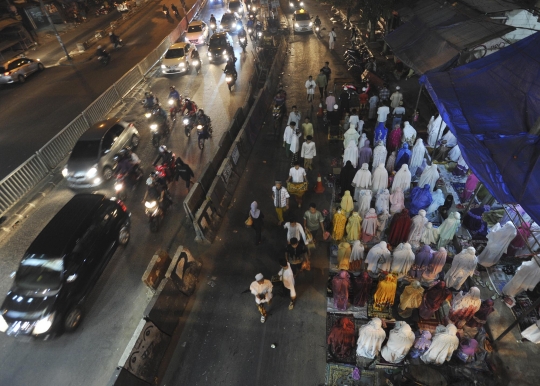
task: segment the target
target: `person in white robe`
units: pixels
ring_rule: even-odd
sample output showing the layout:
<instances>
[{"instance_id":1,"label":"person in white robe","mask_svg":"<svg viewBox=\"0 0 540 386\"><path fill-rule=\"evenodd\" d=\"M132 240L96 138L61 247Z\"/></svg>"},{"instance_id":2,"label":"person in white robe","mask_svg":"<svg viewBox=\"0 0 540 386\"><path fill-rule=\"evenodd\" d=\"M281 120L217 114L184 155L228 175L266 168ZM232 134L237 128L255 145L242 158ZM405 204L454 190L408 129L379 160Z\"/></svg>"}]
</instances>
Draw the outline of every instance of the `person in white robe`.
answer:
<instances>
[{"instance_id":1,"label":"person in white robe","mask_svg":"<svg viewBox=\"0 0 540 386\"><path fill-rule=\"evenodd\" d=\"M459 212L451 212L448 216L443 222L439 228L439 233L440 237L439 238L438 247L445 247L453 240L454 236L461 225L461 216Z\"/></svg>"},{"instance_id":2,"label":"person in white robe","mask_svg":"<svg viewBox=\"0 0 540 386\"><path fill-rule=\"evenodd\" d=\"M477 260L474 247L468 247L455 256L452 262L451 268L447 272L444 279L446 283L447 287L459 290L468 277L472 277L476 268Z\"/></svg>"},{"instance_id":3,"label":"person in white robe","mask_svg":"<svg viewBox=\"0 0 540 386\"><path fill-rule=\"evenodd\" d=\"M355 200L358 201L357 196L357 192L362 189L368 189L371 183L371 178L372 176L369 170L369 166L367 163L363 163L361 167L357 172L354 177L352 183L357 189L355 189Z\"/></svg>"},{"instance_id":4,"label":"person in white robe","mask_svg":"<svg viewBox=\"0 0 540 386\"><path fill-rule=\"evenodd\" d=\"M377 195L375 206L375 207L377 214L381 214L385 211L389 211L390 194L388 189L385 189L381 191Z\"/></svg>"},{"instance_id":5,"label":"person in white robe","mask_svg":"<svg viewBox=\"0 0 540 386\"><path fill-rule=\"evenodd\" d=\"M365 142L367 139L367 137L365 133L362 133L359 139L358 144L358 151L360 151L363 146L364 148Z\"/></svg>"},{"instance_id":6,"label":"person in white robe","mask_svg":"<svg viewBox=\"0 0 540 386\"><path fill-rule=\"evenodd\" d=\"M540 320L537 320L535 324L532 325L527 328L521 333L522 337L536 344L540 343Z\"/></svg>"},{"instance_id":7,"label":"person in white robe","mask_svg":"<svg viewBox=\"0 0 540 386\"><path fill-rule=\"evenodd\" d=\"M448 158L452 161L454 162L458 162L458 160L461 155L461 150L459 146L460 145L457 145L453 147L448 154Z\"/></svg>"},{"instance_id":8,"label":"person in white robe","mask_svg":"<svg viewBox=\"0 0 540 386\"><path fill-rule=\"evenodd\" d=\"M350 141L353 141L355 146L357 146L360 135L356 130L356 124L350 124L350 126L348 130L344 133L344 140L343 144L346 149Z\"/></svg>"},{"instance_id":9,"label":"person in white robe","mask_svg":"<svg viewBox=\"0 0 540 386\"><path fill-rule=\"evenodd\" d=\"M376 245L371 248L366 256L367 270L368 271L374 274L378 274L380 270L381 271L388 271L391 265L391 252L388 250L386 241L382 241Z\"/></svg>"},{"instance_id":10,"label":"person in white robe","mask_svg":"<svg viewBox=\"0 0 540 386\"><path fill-rule=\"evenodd\" d=\"M422 164L426 150L422 139L417 139L415 144L412 150L412 154L409 163L409 169L412 176L415 176L418 169ZM419 185L422 186L424 185Z\"/></svg>"},{"instance_id":11,"label":"person in white robe","mask_svg":"<svg viewBox=\"0 0 540 386\"><path fill-rule=\"evenodd\" d=\"M440 138L446 127L446 123L442 120L442 116L440 114L433 122L428 132L428 146L434 148L436 145L436 143Z\"/></svg>"},{"instance_id":12,"label":"person in white robe","mask_svg":"<svg viewBox=\"0 0 540 386\"><path fill-rule=\"evenodd\" d=\"M448 132L441 138L446 141L446 146L449 148L451 148L457 145L457 139L454 135L449 129Z\"/></svg>"},{"instance_id":13,"label":"person in white robe","mask_svg":"<svg viewBox=\"0 0 540 386\"><path fill-rule=\"evenodd\" d=\"M387 189L388 185L388 173L385 167L384 163L380 163L374 170L372 177L371 184L371 188L374 194L378 193L382 190Z\"/></svg>"},{"instance_id":14,"label":"person in white robe","mask_svg":"<svg viewBox=\"0 0 540 386\"><path fill-rule=\"evenodd\" d=\"M428 222L425 226L424 232L420 240L420 241L426 245L433 245L437 244L439 237L439 235L438 228L434 228L431 222Z\"/></svg>"},{"instance_id":15,"label":"person in white robe","mask_svg":"<svg viewBox=\"0 0 540 386\"><path fill-rule=\"evenodd\" d=\"M375 236L376 238L378 221L376 212L374 208L370 208L363 219L362 224L362 241L367 243L372 241Z\"/></svg>"},{"instance_id":16,"label":"person in white robe","mask_svg":"<svg viewBox=\"0 0 540 386\"><path fill-rule=\"evenodd\" d=\"M283 257L280 263L282 267L278 274L280 278L280 281L282 281L285 288L289 289L290 295L291 300L289 306L289 310L292 310L294 308L294 304L296 297L294 274L293 275L292 269L289 263Z\"/></svg>"},{"instance_id":17,"label":"person in white robe","mask_svg":"<svg viewBox=\"0 0 540 386\"><path fill-rule=\"evenodd\" d=\"M431 117L427 125L427 129L428 135L433 128L433 125L435 118L436 117L432 116Z\"/></svg>"},{"instance_id":18,"label":"person in white robe","mask_svg":"<svg viewBox=\"0 0 540 386\"><path fill-rule=\"evenodd\" d=\"M358 162L358 149L352 140L345 149L343 157L343 164L345 165L347 161L351 161L352 165L356 169Z\"/></svg>"},{"instance_id":19,"label":"person in white robe","mask_svg":"<svg viewBox=\"0 0 540 386\"><path fill-rule=\"evenodd\" d=\"M380 241L382 235L385 231L389 220L391 216L389 212L385 210L380 214L378 216L378 222L377 237Z\"/></svg>"},{"instance_id":20,"label":"person in white robe","mask_svg":"<svg viewBox=\"0 0 540 386\"><path fill-rule=\"evenodd\" d=\"M404 124L402 138L402 144L404 143L408 143L410 149L413 147L416 139L417 133L417 131L412 127L408 121L407 120Z\"/></svg>"},{"instance_id":21,"label":"person in white robe","mask_svg":"<svg viewBox=\"0 0 540 386\"><path fill-rule=\"evenodd\" d=\"M357 241L354 241L349 260L352 262L361 260L362 262L364 259L364 247L360 240L355 240Z\"/></svg>"},{"instance_id":22,"label":"person in white robe","mask_svg":"<svg viewBox=\"0 0 540 386\"><path fill-rule=\"evenodd\" d=\"M441 189L437 189L436 191L432 192L432 198L433 200L429 207L426 210L426 211L428 215L433 213L437 211L438 208L444 204L445 200L444 194L443 193Z\"/></svg>"},{"instance_id":23,"label":"person in white robe","mask_svg":"<svg viewBox=\"0 0 540 386\"><path fill-rule=\"evenodd\" d=\"M452 324L448 324L446 327L438 326L429 349L420 357L423 362L429 364L436 364L440 365L447 361L449 361L452 357L453 352L459 347L459 338L456 336L457 332L456 326Z\"/></svg>"},{"instance_id":24,"label":"person in white robe","mask_svg":"<svg viewBox=\"0 0 540 386\"><path fill-rule=\"evenodd\" d=\"M390 272L397 274L398 279L405 277L413 265L415 261L415 255L410 244L408 243L400 243L393 252L392 257L392 261L391 265Z\"/></svg>"},{"instance_id":25,"label":"person in white robe","mask_svg":"<svg viewBox=\"0 0 540 386\"><path fill-rule=\"evenodd\" d=\"M529 261L523 262L509 282L502 288L502 293L507 296L514 297L523 291L533 290L540 281L540 255L536 255Z\"/></svg>"},{"instance_id":26,"label":"person in white robe","mask_svg":"<svg viewBox=\"0 0 540 386\"><path fill-rule=\"evenodd\" d=\"M397 187L395 191L390 195L390 205L391 203L390 212L392 214L399 213L405 208L404 201L404 195L403 191L401 187Z\"/></svg>"},{"instance_id":27,"label":"person in white robe","mask_svg":"<svg viewBox=\"0 0 540 386\"><path fill-rule=\"evenodd\" d=\"M407 164L404 164L396 174L393 181L392 188L392 192L394 192L398 186L399 187L400 187L404 193L408 190L410 189L411 179L411 172L410 172Z\"/></svg>"},{"instance_id":28,"label":"person in white robe","mask_svg":"<svg viewBox=\"0 0 540 386\"><path fill-rule=\"evenodd\" d=\"M357 356L373 359L378 355L381 349L383 341L386 339L386 334L383 328L381 319L378 318L374 318L359 329L359 335L357 343Z\"/></svg>"},{"instance_id":29,"label":"person in white robe","mask_svg":"<svg viewBox=\"0 0 540 386\"><path fill-rule=\"evenodd\" d=\"M373 152L373 158L372 165L373 171L380 164L382 163L384 165L386 161L387 157L387 150L382 141L379 141Z\"/></svg>"},{"instance_id":30,"label":"person in white robe","mask_svg":"<svg viewBox=\"0 0 540 386\"><path fill-rule=\"evenodd\" d=\"M358 208L358 212L363 219L370 208L371 208L372 192L373 191L365 189L359 191L359 200L357 200Z\"/></svg>"},{"instance_id":31,"label":"person in white robe","mask_svg":"<svg viewBox=\"0 0 540 386\"><path fill-rule=\"evenodd\" d=\"M478 256L478 263L485 267L490 267L498 263L503 254L507 252L508 247L517 234L517 230L512 222L508 221L503 227L498 223L493 227L487 235L488 242L486 246Z\"/></svg>"},{"instance_id":32,"label":"person in white robe","mask_svg":"<svg viewBox=\"0 0 540 386\"><path fill-rule=\"evenodd\" d=\"M415 335L410 326L405 321L397 321L394 328L389 332L389 338L385 346L382 348L381 355L387 362L394 363L399 363L404 360L414 343L415 339Z\"/></svg>"},{"instance_id":33,"label":"person in white robe","mask_svg":"<svg viewBox=\"0 0 540 386\"><path fill-rule=\"evenodd\" d=\"M390 174L394 172L395 165L397 152L395 151L393 151L388 158L386 163L385 167L388 173Z\"/></svg>"},{"instance_id":34,"label":"person in white robe","mask_svg":"<svg viewBox=\"0 0 540 386\"><path fill-rule=\"evenodd\" d=\"M419 179L418 186L425 186L427 183L430 187L430 191L433 192L436 185L436 183L439 178L438 166L435 164L433 164L428 167L425 168L421 175Z\"/></svg>"},{"instance_id":35,"label":"person in white robe","mask_svg":"<svg viewBox=\"0 0 540 386\"><path fill-rule=\"evenodd\" d=\"M420 246L420 242L424 233L425 229L425 225L428 223L428 219L426 217L426 210L421 209L416 216L412 218L411 226L408 238L408 243L410 243L414 248L418 248Z\"/></svg>"},{"instance_id":36,"label":"person in white robe","mask_svg":"<svg viewBox=\"0 0 540 386\"><path fill-rule=\"evenodd\" d=\"M294 154L299 152L300 148L300 138L302 135L299 129L297 127L294 134L291 136L290 145L290 149L289 147L290 152Z\"/></svg>"}]
</instances>

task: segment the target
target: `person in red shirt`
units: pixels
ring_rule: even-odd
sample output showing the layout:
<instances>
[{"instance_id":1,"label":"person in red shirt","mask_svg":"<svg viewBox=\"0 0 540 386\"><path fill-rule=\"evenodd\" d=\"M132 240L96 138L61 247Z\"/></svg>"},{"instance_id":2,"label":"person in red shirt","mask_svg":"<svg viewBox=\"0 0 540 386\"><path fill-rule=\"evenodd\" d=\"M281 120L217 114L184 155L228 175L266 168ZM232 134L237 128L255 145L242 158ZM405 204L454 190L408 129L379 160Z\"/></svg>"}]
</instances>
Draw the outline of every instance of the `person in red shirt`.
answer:
<instances>
[{"instance_id":1,"label":"person in red shirt","mask_svg":"<svg viewBox=\"0 0 540 386\"><path fill-rule=\"evenodd\" d=\"M367 93L367 88L363 87L365 88L362 88L362 92L359 96L360 109L366 109L368 102L369 97Z\"/></svg>"}]
</instances>

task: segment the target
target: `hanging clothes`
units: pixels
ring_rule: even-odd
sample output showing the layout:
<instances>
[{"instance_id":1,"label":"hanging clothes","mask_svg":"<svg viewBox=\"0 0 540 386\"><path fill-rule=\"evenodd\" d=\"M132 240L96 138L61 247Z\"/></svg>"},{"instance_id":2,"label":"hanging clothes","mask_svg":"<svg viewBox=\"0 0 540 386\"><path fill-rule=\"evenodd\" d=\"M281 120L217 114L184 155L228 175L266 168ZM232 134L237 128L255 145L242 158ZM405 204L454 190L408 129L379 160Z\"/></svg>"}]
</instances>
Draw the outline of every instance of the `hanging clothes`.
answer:
<instances>
[{"instance_id":1,"label":"hanging clothes","mask_svg":"<svg viewBox=\"0 0 540 386\"><path fill-rule=\"evenodd\" d=\"M387 189L388 185L388 173L385 167L384 163L380 163L374 170L372 177L371 184L372 193L376 194L382 190Z\"/></svg>"},{"instance_id":2,"label":"hanging clothes","mask_svg":"<svg viewBox=\"0 0 540 386\"><path fill-rule=\"evenodd\" d=\"M387 150L383 143L381 141L377 142L376 141L376 146L373 152L372 170L374 170L381 164L385 164L387 158L387 154L388 154Z\"/></svg>"},{"instance_id":3,"label":"hanging clothes","mask_svg":"<svg viewBox=\"0 0 540 386\"><path fill-rule=\"evenodd\" d=\"M485 248L478 256L478 263L485 267L490 267L498 263L503 254L507 252L508 247L517 234L517 230L512 222L508 221L502 228L500 224L496 224L487 235L488 242Z\"/></svg>"},{"instance_id":4,"label":"hanging clothes","mask_svg":"<svg viewBox=\"0 0 540 386\"><path fill-rule=\"evenodd\" d=\"M358 212L360 216L365 217L371 206L372 196L372 191L370 190L362 190L359 192L358 199Z\"/></svg>"},{"instance_id":5,"label":"hanging clothes","mask_svg":"<svg viewBox=\"0 0 540 386\"><path fill-rule=\"evenodd\" d=\"M353 291L354 295L353 304L355 306L363 307L365 306L370 295L372 283L372 279L367 272L363 272L360 276L354 278L353 285Z\"/></svg>"},{"instance_id":6,"label":"hanging clothes","mask_svg":"<svg viewBox=\"0 0 540 386\"><path fill-rule=\"evenodd\" d=\"M433 148L435 147L437 142L440 138L446 127L446 123L442 120L442 116L440 114L434 121L431 127L428 131L428 146L432 147Z\"/></svg>"},{"instance_id":7,"label":"hanging clothes","mask_svg":"<svg viewBox=\"0 0 540 386\"><path fill-rule=\"evenodd\" d=\"M405 207L404 202L405 200L403 191L401 187L397 187L395 191L390 195L390 205L391 203L390 212L391 214L400 213Z\"/></svg>"},{"instance_id":8,"label":"hanging clothes","mask_svg":"<svg viewBox=\"0 0 540 386\"><path fill-rule=\"evenodd\" d=\"M371 172L369 171L369 167L367 163L363 163L360 169L357 171L352 183L355 187L355 193L360 191L362 189L368 189L371 183ZM356 196L355 199L357 200Z\"/></svg>"},{"instance_id":9,"label":"hanging clothes","mask_svg":"<svg viewBox=\"0 0 540 386\"><path fill-rule=\"evenodd\" d=\"M459 347L459 340L457 336L457 328L452 324L448 324L443 332L436 333L429 348L421 357L423 362L429 364L442 364L446 361L450 360L454 351Z\"/></svg>"},{"instance_id":10,"label":"hanging clothes","mask_svg":"<svg viewBox=\"0 0 540 386\"><path fill-rule=\"evenodd\" d=\"M339 244L338 249L338 269L348 271L350 263L351 247L348 241L344 241Z\"/></svg>"},{"instance_id":11,"label":"hanging clothes","mask_svg":"<svg viewBox=\"0 0 540 386\"><path fill-rule=\"evenodd\" d=\"M422 236L420 240L423 244L430 245L436 245L438 241L439 237L439 233L438 228L433 228L432 222L428 222L425 226L423 235Z\"/></svg>"},{"instance_id":12,"label":"hanging clothes","mask_svg":"<svg viewBox=\"0 0 540 386\"><path fill-rule=\"evenodd\" d=\"M401 145L401 140L403 133L401 127L398 125L392 129L388 137L388 141L387 148L388 146L388 151L394 151L398 149Z\"/></svg>"},{"instance_id":13,"label":"hanging clothes","mask_svg":"<svg viewBox=\"0 0 540 386\"><path fill-rule=\"evenodd\" d=\"M357 147L354 141L350 141L348 145L345 149L343 157L343 161L344 163L349 162L351 162L353 167L356 169L358 162L358 155L359 155Z\"/></svg>"},{"instance_id":14,"label":"hanging clothes","mask_svg":"<svg viewBox=\"0 0 540 386\"><path fill-rule=\"evenodd\" d=\"M331 353L338 358L343 359L349 357L354 348L355 342L355 326L352 320L346 316L338 319L331 329L328 336L327 341Z\"/></svg>"},{"instance_id":15,"label":"hanging clothes","mask_svg":"<svg viewBox=\"0 0 540 386\"><path fill-rule=\"evenodd\" d=\"M418 186L422 186L429 185L430 189L430 192L433 192L436 185L436 183L440 176L438 170L438 166L435 164L433 164L428 167L425 168L421 175L419 179Z\"/></svg>"},{"instance_id":16,"label":"hanging clothes","mask_svg":"<svg viewBox=\"0 0 540 386\"><path fill-rule=\"evenodd\" d=\"M408 241L413 247L418 248L421 239L425 230L425 226L428 221L426 217L426 212L422 208L416 216L412 218L410 231L408 237Z\"/></svg>"},{"instance_id":17,"label":"hanging clothes","mask_svg":"<svg viewBox=\"0 0 540 386\"><path fill-rule=\"evenodd\" d=\"M470 327L481 327L485 326L488 317L494 310L494 303L492 299L487 299L481 302L480 309L467 321L466 325Z\"/></svg>"},{"instance_id":18,"label":"hanging clothes","mask_svg":"<svg viewBox=\"0 0 540 386\"><path fill-rule=\"evenodd\" d=\"M430 190L429 185L425 185L421 186L420 185L416 187L411 190L411 204L409 208L411 215L415 215L419 213L420 210L424 210L428 208L431 204L433 200Z\"/></svg>"},{"instance_id":19,"label":"hanging clothes","mask_svg":"<svg viewBox=\"0 0 540 386\"><path fill-rule=\"evenodd\" d=\"M397 173L394 178L392 186L392 192L394 192L397 186L401 187L404 193L408 190L410 189L411 179L411 174L409 170L408 169L408 165L406 164L405 163Z\"/></svg>"},{"instance_id":20,"label":"hanging clothes","mask_svg":"<svg viewBox=\"0 0 540 386\"><path fill-rule=\"evenodd\" d=\"M370 146L370 141L366 139L363 146L358 153L358 163L361 164L365 163L369 164L371 162L372 154L373 154L372 150Z\"/></svg>"},{"instance_id":21,"label":"hanging clothes","mask_svg":"<svg viewBox=\"0 0 540 386\"><path fill-rule=\"evenodd\" d=\"M408 164L411 158L412 153L409 149L409 145L405 142L397 153L394 169L394 171L399 171L403 164Z\"/></svg>"},{"instance_id":22,"label":"hanging clothes","mask_svg":"<svg viewBox=\"0 0 540 386\"><path fill-rule=\"evenodd\" d=\"M399 315L403 318L409 318L412 314L413 310L419 308L422 302L424 290L418 281L414 280L412 283L405 287L403 292L400 297L399 309L398 310Z\"/></svg>"},{"instance_id":23,"label":"hanging clothes","mask_svg":"<svg viewBox=\"0 0 540 386\"><path fill-rule=\"evenodd\" d=\"M385 346L382 348L381 355L388 363L399 363L403 361L414 343L415 339L415 335L410 326L405 321L397 321L394 328L389 332L389 338Z\"/></svg>"},{"instance_id":24,"label":"hanging clothes","mask_svg":"<svg viewBox=\"0 0 540 386\"><path fill-rule=\"evenodd\" d=\"M357 212L353 212L349 218L346 226L347 238L346 236L347 241L352 242L360 239L362 233L363 227L362 218Z\"/></svg>"},{"instance_id":25,"label":"hanging clothes","mask_svg":"<svg viewBox=\"0 0 540 386\"><path fill-rule=\"evenodd\" d=\"M349 270L354 272L358 272L362 270L362 268L364 257L364 247L360 240L356 240L353 245L350 257L350 263Z\"/></svg>"},{"instance_id":26,"label":"hanging clothes","mask_svg":"<svg viewBox=\"0 0 540 386\"><path fill-rule=\"evenodd\" d=\"M340 195L343 196L345 191L348 190L351 192L354 192L354 187L352 186L352 182L356 173L356 168L352 165L351 161L347 161L341 171L340 176L340 182L341 190Z\"/></svg>"},{"instance_id":27,"label":"hanging clothes","mask_svg":"<svg viewBox=\"0 0 540 386\"><path fill-rule=\"evenodd\" d=\"M377 215L375 209L371 208L368 212L363 220L362 225L362 235L361 237L363 242L367 243L371 241L376 235L377 231Z\"/></svg>"},{"instance_id":28,"label":"hanging clothes","mask_svg":"<svg viewBox=\"0 0 540 386\"><path fill-rule=\"evenodd\" d=\"M479 310L481 305L480 290L476 287L471 287L469 292L464 294L462 290L453 297L448 317L450 321L460 327L472 318L475 313Z\"/></svg>"},{"instance_id":29,"label":"hanging clothes","mask_svg":"<svg viewBox=\"0 0 540 386\"><path fill-rule=\"evenodd\" d=\"M412 154L409 161L409 168L412 176L415 176L418 169L422 164L426 150L422 139L417 139L412 151Z\"/></svg>"},{"instance_id":30,"label":"hanging clothes","mask_svg":"<svg viewBox=\"0 0 540 386\"><path fill-rule=\"evenodd\" d=\"M413 265L415 261L415 256L409 243L402 243L397 246L393 252L392 261L390 272L397 275L397 278L400 279L406 276Z\"/></svg>"},{"instance_id":31,"label":"hanging clothes","mask_svg":"<svg viewBox=\"0 0 540 386\"><path fill-rule=\"evenodd\" d=\"M425 291L424 294L421 306L420 305L419 311L420 317L427 320L432 318L434 313L439 309L446 299L451 296L451 292L446 286L445 281L438 281Z\"/></svg>"},{"instance_id":32,"label":"hanging clothes","mask_svg":"<svg viewBox=\"0 0 540 386\"><path fill-rule=\"evenodd\" d=\"M381 319L378 318L374 318L359 329L359 335L357 343L357 356L373 359L378 355L381 349L383 341L386 339L386 334L383 328Z\"/></svg>"},{"instance_id":33,"label":"hanging clothes","mask_svg":"<svg viewBox=\"0 0 540 386\"><path fill-rule=\"evenodd\" d=\"M461 216L458 212L454 212L449 214L448 218L443 222L439 228L439 232L440 238L439 237L438 247L444 247L451 242L455 234L459 228L461 224L460 225L460 220Z\"/></svg>"},{"instance_id":34,"label":"hanging clothes","mask_svg":"<svg viewBox=\"0 0 540 386\"><path fill-rule=\"evenodd\" d=\"M384 122L378 122L378 123L375 129L374 140L374 144L379 144L377 143L381 142L386 146L388 130L384 125Z\"/></svg>"},{"instance_id":35,"label":"hanging clothes","mask_svg":"<svg viewBox=\"0 0 540 386\"><path fill-rule=\"evenodd\" d=\"M366 258L367 267L367 271L369 271L376 274L380 271L388 271L390 267L391 263L391 254L387 247L387 242L381 241L380 243L372 247L369 251Z\"/></svg>"},{"instance_id":36,"label":"hanging clothes","mask_svg":"<svg viewBox=\"0 0 540 386\"><path fill-rule=\"evenodd\" d=\"M388 158L385 167L388 173L390 174L394 172L396 160L396 151L392 151L391 155Z\"/></svg>"},{"instance_id":37,"label":"hanging clothes","mask_svg":"<svg viewBox=\"0 0 540 386\"><path fill-rule=\"evenodd\" d=\"M332 238L336 241L340 241L343 237L344 235L347 218L339 209L334 215L333 218L333 229Z\"/></svg>"},{"instance_id":38,"label":"hanging clothes","mask_svg":"<svg viewBox=\"0 0 540 386\"><path fill-rule=\"evenodd\" d=\"M380 307L391 306L394 304L395 296L397 288L397 277L390 273L386 277L384 280L380 280L378 284L377 289L374 296L374 305Z\"/></svg>"},{"instance_id":39,"label":"hanging clothes","mask_svg":"<svg viewBox=\"0 0 540 386\"><path fill-rule=\"evenodd\" d=\"M351 212L353 211L354 207L354 205L353 200L349 191L345 191L341 201L341 208L346 217L348 217Z\"/></svg>"},{"instance_id":40,"label":"hanging clothes","mask_svg":"<svg viewBox=\"0 0 540 386\"><path fill-rule=\"evenodd\" d=\"M408 210L404 208L401 213L396 213L393 217L390 226L390 230L388 238L388 242L392 245L398 245L399 243L406 242L410 233L411 221Z\"/></svg>"},{"instance_id":41,"label":"hanging clothes","mask_svg":"<svg viewBox=\"0 0 540 386\"><path fill-rule=\"evenodd\" d=\"M476 268L477 260L474 247L468 247L454 257L451 267L447 272L445 276L445 281L449 287L459 290L468 277L472 277Z\"/></svg>"},{"instance_id":42,"label":"hanging clothes","mask_svg":"<svg viewBox=\"0 0 540 386\"><path fill-rule=\"evenodd\" d=\"M377 195L375 207L377 213L379 214L385 211L389 211L390 194L388 189L384 189Z\"/></svg>"},{"instance_id":43,"label":"hanging clothes","mask_svg":"<svg viewBox=\"0 0 540 386\"><path fill-rule=\"evenodd\" d=\"M380 240L387 227L388 221L390 217L390 213L386 210L379 214L378 217L378 221L377 238Z\"/></svg>"},{"instance_id":44,"label":"hanging clothes","mask_svg":"<svg viewBox=\"0 0 540 386\"><path fill-rule=\"evenodd\" d=\"M426 271L432 260L432 256L433 252L428 245L424 245L416 254L414 264L409 274L412 277L418 280L420 280L424 272Z\"/></svg>"},{"instance_id":45,"label":"hanging clothes","mask_svg":"<svg viewBox=\"0 0 540 386\"><path fill-rule=\"evenodd\" d=\"M447 252L445 248L441 248L431 256L432 258L426 269L422 272L422 282L428 284L438 279L440 272L442 272L443 268L446 263L447 256Z\"/></svg>"},{"instance_id":46,"label":"hanging clothes","mask_svg":"<svg viewBox=\"0 0 540 386\"><path fill-rule=\"evenodd\" d=\"M523 291L528 291L533 290L540 281L540 267L538 259L540 256L538 254L529 261L523 262L509 282L504 286L501 292L505 295L514 297Z\"/></svg>"},{"instance_id":47,"label":"hanging clothes","mask_svg":"<svg viewBox=\"0 0 540 386\"><path fill-rule=\"evenodd\" d=\"M348 301L350 282L350 277L347 271L342 271L332 279L332 289L333 293L334 307L342 311L346 310L348 306Z\"/></svg>"},{"instance_id":48,"label":"hanging clothes","mask_svg":"<svg viewBox=\"0 0 540 386\"><path fill-rule=\"evenodd\" d=\"M439 207L443 205L445 202L445 198L443 193L441 189L438 189L432 193L432 202L428 208L427 207L426 212L428 215L433 213L437 211Z\"/></svg>"}]
</instances>

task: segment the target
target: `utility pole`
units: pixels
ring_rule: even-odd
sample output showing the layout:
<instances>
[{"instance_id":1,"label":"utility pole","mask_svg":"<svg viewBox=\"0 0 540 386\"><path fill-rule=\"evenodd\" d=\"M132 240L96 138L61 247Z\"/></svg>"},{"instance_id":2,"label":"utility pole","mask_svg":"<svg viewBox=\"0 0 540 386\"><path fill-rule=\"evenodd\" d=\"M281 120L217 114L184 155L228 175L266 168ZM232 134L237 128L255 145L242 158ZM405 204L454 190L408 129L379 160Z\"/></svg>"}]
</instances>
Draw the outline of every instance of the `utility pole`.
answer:
<instances>
[{"instance_id":1,"label":"utility pole","mask_svg":"<svg viewBox=\"0 0 540 386\"><path fill-rule=\"evenodd\" d=\"M66 58L70 61L72 60L56 28L50 16L50 15L44 5L43 0L39 0L40 6L42 10L42 11L46 16L49 22L52 27L56 37L59 43L66 55Z\"/></svg>"}]
</instances>

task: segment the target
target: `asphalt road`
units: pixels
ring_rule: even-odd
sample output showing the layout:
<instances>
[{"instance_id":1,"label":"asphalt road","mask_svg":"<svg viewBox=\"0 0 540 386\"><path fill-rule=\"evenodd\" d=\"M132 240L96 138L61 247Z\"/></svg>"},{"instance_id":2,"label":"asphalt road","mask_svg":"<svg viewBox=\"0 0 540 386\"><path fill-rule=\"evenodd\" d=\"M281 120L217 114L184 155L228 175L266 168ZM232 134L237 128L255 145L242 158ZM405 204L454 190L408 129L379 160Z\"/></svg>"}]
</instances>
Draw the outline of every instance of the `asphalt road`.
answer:
<instances>
[{"instance_id":1,"label":"asphalt road","mask_svg":"<svg viewBox=\"0 0 540 386\"><path fill-rule=\"evenodd\" d=\"M121 36L125 43L124 47L119 51L112 53L112 60L108 66L104 67L95 60L70 66L65 65L46 68L44 72L31 75L25 84L14 84L0 87L0 99L2 107L0 111L0 180L25 161L53 137L111 85L155 48L163 38L177 25L165 19L159 1L149 5L128 22L129 29ZM67 34L66 44L69 50L75 49L76 42L81 40L82 30L76 30ZM112 16L106 15L96 19L96 29L119 16L115 12ZM47 56L57 59L62 50L54 46Z\"/></svg>"},{"instance_id":2,"label":"asphalt road","mask_svg":"<svg viewBox=\"0 0 540 386\"><path fill-rule=\"evenodd\" d=\"M186 191L183 182L172 186L174 205L167 215L159 233L150 233L141 200L145 190L142 184L125 202L132 214L133 223L130 243L124 248L118 249L93 291L85 307L85 318L77 331L46 342L22 342L0 333L0 384L14 386L103 385L107 383L141 317L147 302L152 296L141 281L142 275L155 251L160 248L173 252L187 240L176 238L185 216L182 204ZM202 73L183 76L163 77L158 73L132 95L134 106L121 114L126 120L134 123L143 136L137 154L141 157L145 171L149 172L157 151L151 146L149 129L144 117L142 106L135 102L142 98L142 92L151 89L165 101L169 85L174 83L183 94L191 96L213 120L214 137L206 142L204 152L197 148L195 138L187 139L180 124L175 128L167 144L173 151L189 163L197 176L214 153L221 137L227 128L238 107L243 105L248 87L248 81L253 71L252 54L241 54L237 45L239 80L236 90L229 94L222 71L223 65L203 64ZM15 270L26 248L56 212L73 196L74 192L63 183L46 197L42 205L24 222L22 226L0 245L0 293L7 293L12 281L8 274ZM112 182L98 190L112 196ZM211 11L217 16L223 12L215 7ZM206 58L206 47L201 47L201 57ZM153 21L153 16L148 22L141 21L143 28ZM210 11L204 11L205 19L209 17ZM71 88L71 83L65 80L65 86Z\"/></svg>"}]
</instances>

